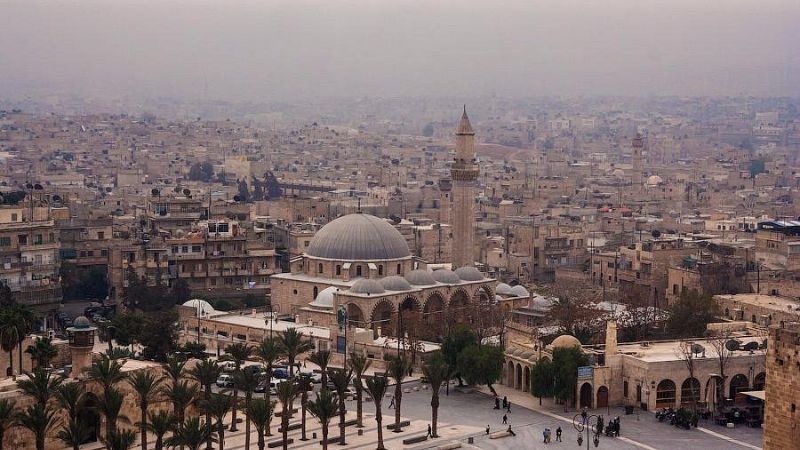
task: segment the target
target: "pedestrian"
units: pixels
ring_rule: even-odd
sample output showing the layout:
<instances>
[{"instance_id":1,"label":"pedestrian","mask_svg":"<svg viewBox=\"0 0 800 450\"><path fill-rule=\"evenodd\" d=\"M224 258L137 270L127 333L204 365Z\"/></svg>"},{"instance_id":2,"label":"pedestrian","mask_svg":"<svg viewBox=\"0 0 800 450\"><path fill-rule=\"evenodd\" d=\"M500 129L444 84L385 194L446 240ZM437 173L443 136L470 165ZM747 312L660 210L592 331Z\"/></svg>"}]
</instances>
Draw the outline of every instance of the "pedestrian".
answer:
<instances>
[{"instance_id":1,"label":"pedestrian","mask_svg":"<svg viewBox=\"0 0 800 450\"><path fill-rule=\"evenodd\" d=\"M562 437L562 430L560 426L556 429L556 441L558 442L562 442L561 435Z\"/></svg>"},{"instance_id":2,"label":"pedestrian","mask_svg":"<svg viewBox=\"0 0 800 450\"><path fill-rule=\"evenodd\" d=\"M604 420L602 415L597 418L597 432L598 434L602 434L604 427Z\"/></svg>"},{"instance_id":3,"label":"pedestrian","mask_svg":"<svg viewBox=\"0 0 800 450\"><path fill-rule=\"evenodd\" d=\"M587 414L587 409L588 408L584 407L581 413L582 421L583 424L585 425L587 422L588 412Z\"/></svg>"},{"instance_id":4,"label":"pedestrian","mask_svg":"<svg viewBox=\"0 0 800 450\"><path fill-rule=\"evenodd\" d=\"M500 399L497 397L495 397L495 404L494 408L495 410L499 410L500 408Z\"/></svg>"},{"instance_id":5,"label":"pedestrian","mask_svg":"<svg viewBox=\"0 0 800 450\"><path fill-rule=\"evenodd\" d=\"M427 437L432 437L432 429L431 424L428 424L427 431Z\"/></svg>"},{"instance_id":6,"label":"pedestrian","mask_svg":"<svg viewBox=\"0 0 800 450\"><path fill-rule=\"evenodd\" d=\"M548 428L545 429L546 437L546 443L550 443L551 441L551 430Z\"/></svg>"},{"instance_id":7,"label":"pedestrian","mask_svg":"<svg viewBox=\"0 0 800 450\"><path fill-rule=\"evenodd\" d=\"M508 433L513 436L516 436L515 432L511 429L511 425L509 425L507 429L507 433Z\"/></svg>"},{"instance_id":8,"label":"pedestrian","mask_svg":"<svg viewBox=\"0 0 800 450\"><path fill-rule=\"evenodd\" d=\"M503 408L505 409L507 406L508 400L506 396L504 396L502 403Z\"/></svg>"},{"instance_id":9,"label":"pedestrian","mask_svg":"<svg viewBox=\"0 0 800 450\"><path fill-rule=\"evenodd\" d=\"M389 407L390 409L394 409L395 407L395 397L393 396L392 395Z\"/></svg>"},{"instance_id":10,"label":"pedestrian","mask_svg":"<svg viewBox=\"0 0 800 450\"><path fill-rule=\"evenodd\" d=\"M491 425L487 424L486 429L486 435L489 435L490 433L490 426Z\"/></svg>"},{"instance_id":11,"label":"pedestrian","mask_svg":"<svg viewBox=\"0 0 800 450\"><path fill-rule=\"evenodd\" d=\"M502 418L502 424L506 424L508 423L507 420L507 415L503 414L505 415Z\"/></svg>"},{"instance_id":12,"label":"pedestrian","mask_svg":"<svg viewBox=\"0 0 800 450\"><path fill-rule=\"evenodd\" d=\"M512 402L508 401L507 406L507 412L510 413L511 411L511 403Z\"/></svg>"},{"instance_id":13,"label":"pedestrian","mask_svg":"<svg viewBox=\"0 0 800 450\"><path fill-rule=\"evenodd\" d=\"M546 427L543 431L543 443L546 444L547 442L547 431Z\"/></svg>"}]
</instances>

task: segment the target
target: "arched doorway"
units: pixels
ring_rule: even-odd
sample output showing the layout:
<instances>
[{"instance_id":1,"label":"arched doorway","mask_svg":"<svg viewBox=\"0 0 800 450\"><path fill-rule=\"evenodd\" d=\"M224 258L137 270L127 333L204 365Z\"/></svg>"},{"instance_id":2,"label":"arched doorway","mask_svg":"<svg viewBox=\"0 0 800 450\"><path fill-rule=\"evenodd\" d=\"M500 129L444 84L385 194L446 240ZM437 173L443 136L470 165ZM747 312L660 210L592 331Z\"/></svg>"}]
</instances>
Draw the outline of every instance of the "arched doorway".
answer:
<instances>
[{"instance_id":1,"label":"arched doorway","mask_svg":"<svg viewBox=\"0 0 800 450\"><path fill-rule=\"evenodd\" d=\"M97 408L98 404L98 400L95 394L88 391L85 396L83 407L78 410L78 421L83 424L87 431L87 439L83 441L84 444L98 441L100 436L101 428L100 415Z\"/></svg>"},{"instance_id":2,"label":"arched doorway","mask_svg":"<svg viewBox=\"0 0 800 450\"><path fill-rule=\"evenodd\" d=\"M387 300L379 302L374 308L370 318L372 328L376 337L383 336L389 336L393 335L396 328L393 323L392 317L394 312L394 308L391 302Z\"/></svg>"},{"instance_id":3,"label":"arched doorway","mask_svg":"<svg viewBox=\"0 0 800 450\"><path fill-rule=\"evenodd\" d=\"M746 376L742 374L738 374L731 378L729 389L729 399L735 399L737 393L743 391L747 391L749 388L749 384L748 380Z\"/></svg>"},{"instance_id":4,"label":"arched doorway","mask_svg":"<svg viewBox=\"0 0 800 450\"><path fill-rule=\"evenodd\" d=\"M512 361L508 361L506 371L506 386L514 388L514 364Z\"/></svg>"},{"instance_id":5,"label":"arched doorway","mask_svg":"<svg viewBox=\"0 0 800 450\"><path fill-rule=\"evenodd\" d=\"M448 304L448 322L452 324L460 324L467 323L470 315L468 310L469 308L469 297L465 291L461 289L459 289L452 295Z\"/></svg>"},{"instance_id":6,"label":"arched doorway","mask_svg":"<svg viewBox=\"0 0 800 450\"><path fill-rule=\"evenodd\" d=\"M584 408L582 407L591 408L592 404L592 396L593 390L591 384L586 382L580 387L579 403L579 407Z\"/></svg>"},{"instance_id":7,"label":"arched doorway","mask_svg":"<svg viewBox=\"0 0 800 450\"><path fill-rule=\"evenodd\" d=\"M599 408L608 407L609 396L609 392L607 386L602 386L597 389L596 407Z\"/></svg>"},{"instance_id":8,"label":"arched doorway","mask_svg":"<svg viewBox=\"0 0 800 450\"><path fill-rule=\"evenodd\" d=\"M753 384L753 390L764 390L765 388L766 375L765 372L761 372L755 376Z\"/></svg>"},{"instance_id":9,"label":"arched doorway","mask_svg":"<svg viewBox=\"0 0 800 450\"><path fill-rule=\"evenodd\" d=\"M531 380L530 379L530 368L526 366L523 371L523 388L522 390L527 393L530 389Z\"/></svg>"},{"instance_id":10,"label":"arched doorway","mask_svg":"<svg viewBox=\"0 0 800 450\"><path fill-rule=\"evenodd\" d=\"M522 386L522 369L520 364L517 364L515 370L516 377L515 380L515 384L514 388L519 390Z\"/></svg>"},{"instance_id":11,"label":"arched doorway","mask_svg":"<svg viewBox=\"0 0 800 450\"><path fill-rule=\"evenodd\" d=\"M690 407L700 401L701 388L700 383L695 377L689 377L682 383L681 392L681 406Z\"/></svg>"},{"instance_id":12,"label":"arched doorway","mask_svg":"<svg viewBox=\"0 0 800 450\"><path fill-rule=\"evenodd\" d=\"M349 303L347 306L347 317L348 323L352 326L363 328L367 328L367 324L363 312L359 306L354 303Z\"/></svg>"},{"instance_id":13,"label":"arched doorway","mask_svg":"<svg viewBox=\"0 0 800 450\"><path fill-rule=\"evenodd\" d=\"M436 292L429 296L423 308L423 321L428 331L428 337L438 338L443 335L444 299L442 295Z\"/></svg>"},{"instance_id":14,"label":"arched doorway","mask_svg":"<svg viewBox=\"0 0 800 450\"><path fill-rule=\"evenodd\" d=\"M479 305L487 305L495 302L492 300L494 300L490 290L485 286L484 286L477 290L475 297Z\"/></svg>"},{"instance_id":15,"label":"arched doorway","mask_svg":"<svg viewBox=\"0 0 800 450\"><path fill-rule=\"evenodd\" d=\"M666 408L670 407L674 408L676 405L676 385L671 379L664 379L657 385L656 392L656 408Z\"/></svg>"}]
</instances>

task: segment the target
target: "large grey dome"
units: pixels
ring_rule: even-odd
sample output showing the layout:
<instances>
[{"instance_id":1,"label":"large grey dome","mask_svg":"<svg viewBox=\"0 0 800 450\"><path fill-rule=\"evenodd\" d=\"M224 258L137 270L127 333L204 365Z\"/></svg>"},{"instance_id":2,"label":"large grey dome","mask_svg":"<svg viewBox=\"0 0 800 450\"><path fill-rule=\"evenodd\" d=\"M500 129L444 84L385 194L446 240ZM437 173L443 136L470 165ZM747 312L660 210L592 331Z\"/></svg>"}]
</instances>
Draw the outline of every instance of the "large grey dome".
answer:
<instances>
[{"instance_id":1,"label":"large grey dome","mask_svg":"<svg viewBox=\"0 0 800 450\"><path fill-rule=\"evenodd\" d=\"M456 269L455 273L459 276L461 280L468 281L479 281L483 280L483 276L479 270L474 267L464 266Z\"/></svg>"},{"instance_id":2,"label":"large grey dome","mask_svg":"<svg viewBox=\"0 0 800 450\"><path fill-rule=\"evenodd\" d=\"M350 292L354 293L363 294L381 294L385 292L385 290L381 283L376 280L372 279L363 278L356 281L355 282L350 289Z\"/></svg>"},{"instance_id":3,"label":"large grey dome","mask_svg":"<svg viewBox=\"0 0 800 450\"><path fill-rule=\"evenodd\" d=\"M512 290L511 286L505 283L498 283L495 289L496 294L506 295L510 295Z\"/></svg>"},{"instance_id":4,"label":"large grey dome","mask_svg":"<svg viewBox=\"0 0 800 450\"><path fill-rule=\"evenodd\" d=\"M434 270L431 275L433 279L439 282L447 284L456 284L461 282L461 281L457 274L451 270L447 269Z\"/></svg>"},{"instance_id":5,"label":"large grey dome","mask_svg":"<svg viewBox=\"0 0 800 450\"><path fill-rule=\"evenodd\" d=\"M424 270L418 269L410 272L405 276L406 280L412 285L423 286L427 286L434 285L437 283L428 271Z\"/></svg>"},{"instance_id":6,"label":"large grey dome","mask_svg":"<svg viewBox=\"0 0 800 450\"><path fill-rule=\"evenodd\" d=\"M368 214L357 213L344 216L332 221L319 230L312 239L306 252L308 256L337 260L352 261L389 260L409 257L410 253L404 237L390 224L384 220Z\"/></svg>"},{"instance_id":7,"label":"large grey dome","mask_svg":"<svg viewBox=\"0 0 800 450\"><path fill-rule=\"evenodd\" d=\"M413 289L407 280L400 276L396 275L392 275L384 278L380 280L381 283L384 289L392 291L405 291Z\"/></svg>"}]
</instances>

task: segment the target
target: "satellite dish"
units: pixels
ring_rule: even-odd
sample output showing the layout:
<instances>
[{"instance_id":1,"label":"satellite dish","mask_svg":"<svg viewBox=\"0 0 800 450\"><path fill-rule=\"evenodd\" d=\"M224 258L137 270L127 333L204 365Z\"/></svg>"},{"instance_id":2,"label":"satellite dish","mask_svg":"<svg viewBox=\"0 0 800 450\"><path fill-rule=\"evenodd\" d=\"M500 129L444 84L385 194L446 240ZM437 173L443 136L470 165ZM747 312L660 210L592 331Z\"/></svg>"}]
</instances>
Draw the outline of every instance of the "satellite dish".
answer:
<instances>
[{"instance_id":1,"label":"satellite dish","mask_svg":"<svg viewBox=\"0 0 800 450\"><path fill-rule=\"evenodd\" d=\"M241 200L241 196L237 195L236 194L233 198L234 201L236 202L240 202Z\"/></svg>"},{"instance_id":2,"label":"satellite dish","mask_svg":"<svg viewBox=\"0 0 800 450\"><path fill-rule=\"evenodd\" d=\"M156 188L153 188L151 191L151 195L155 197L160 195L160 190Z\"/></svg>"},{"instance_id":3,"label":"satellite dish","mask_svg":"<svg viewBox=\"0 0 800 450\"><path fill-rule=\"evenodd\" d=\"M60 202L62 199L58 194L52 196L52 201L56 202Z\"/></svg>"},{"instance_id":4,"label":"satellite dish","mask_svg":"<svg viewBox=\"0 0 800 450\"><path fill-rule=\"evenodd\" d=\"M744 345L743 349L746 351L753 351L759 348L759 344L757 342L753 341L751 341Z\"/></svg>"},{"instance_id":5,"label":"satellite dish","mask_svg":"<svg viewBox=\"0 0 800 450\"><path fill-rule=\"evenodd\" d=\"M184 189L182 190L184 191L182 191L184 195L189 196L191 193L190 189L186 188Z\"/></svg>"},{"instance_id":6,"label":"satellite dish","mask_svg":"<svg viewBox=\"0 0 800 450\"><path fill-rule=\"evenodd\" d=\"M725 344L726 349L730 351L735 351L740 349L740 342L734 339L730 339L732 340L728 340Z\"/></svg>"},{"instance_id":7,"label":"satellite dish","mask_svg":"<svg viewBox=\"0 0 800 450\"><path fill-rule=\"evenodd\" d=\"M698 344L693 344L691 348L693 354L700 354L704 352L706 350L705 349L702 345Z\"/></svg>"},{"instance_id":8,"label":"satellite dish","mask_svg":"<svg viewBox=\"0 0 800 450\"><path fill-rule=\"evenodd\" d=\"M41 184L37 183L34 185L34 189L37 190L42 190L43 188L43 186Z\"/></svg>"}]
</instances>

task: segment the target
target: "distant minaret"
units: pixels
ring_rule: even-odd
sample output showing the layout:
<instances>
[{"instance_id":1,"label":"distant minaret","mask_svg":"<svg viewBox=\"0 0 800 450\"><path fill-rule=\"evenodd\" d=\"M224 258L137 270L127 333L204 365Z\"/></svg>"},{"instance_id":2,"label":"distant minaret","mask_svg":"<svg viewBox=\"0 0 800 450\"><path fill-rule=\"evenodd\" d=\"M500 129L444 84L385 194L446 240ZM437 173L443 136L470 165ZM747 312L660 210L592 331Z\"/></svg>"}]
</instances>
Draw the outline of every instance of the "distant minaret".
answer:
<instances>
[{"instance_id":1,"label":"distant minaret","mask_svg":"<svg viewBox=\"0 0 800 450\"><path fill-rule=\"evenodd\" d=\"M635 190L642 187L642 169L641 160L642 156L643 140L641 135L638 132L632 142L632 167L633 165L632 184Z\"/></svg>"},{"instance_id":2,"label":"distant minaret","mask_svg":"<svg viewBox=\"0 0 800 450\"><path fill-rule=\"evenodd\" d=\"M456 148L455 159L451 169L453 208L451 212L453 235L452 263L453 269L461 267L474 265L474 186L479 174L474 145L474 134L464 106L464 111L456 131Z\"/></svg>"}]
</instances>

